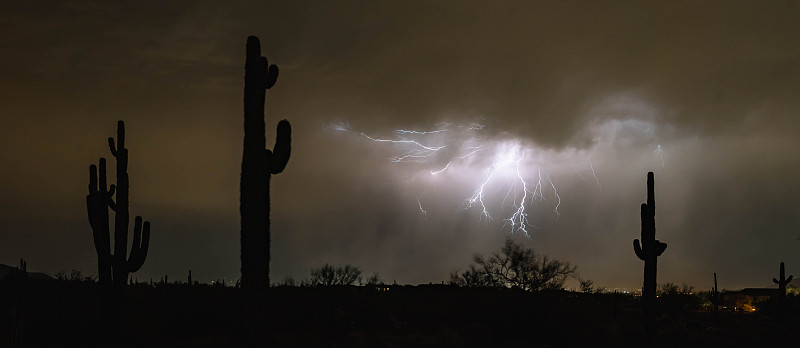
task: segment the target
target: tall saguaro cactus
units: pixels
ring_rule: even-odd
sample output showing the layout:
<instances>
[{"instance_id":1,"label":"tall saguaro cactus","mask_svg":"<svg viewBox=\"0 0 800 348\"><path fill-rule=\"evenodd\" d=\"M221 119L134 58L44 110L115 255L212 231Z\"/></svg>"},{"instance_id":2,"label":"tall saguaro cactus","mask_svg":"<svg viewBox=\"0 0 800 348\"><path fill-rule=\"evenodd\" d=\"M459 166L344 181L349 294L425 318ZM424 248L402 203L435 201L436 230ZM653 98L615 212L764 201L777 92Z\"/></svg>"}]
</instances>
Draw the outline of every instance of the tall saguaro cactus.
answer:
<instances>
[{"instance_id":1,"label":"tall saguaro cactus","mask_svg":"<svg viewBox=\"0 0 800 348\"><path fill-rule=\"evenodd\" d=\"M668 245L655 239L655 211L654 188L654 174L650 171L647 176L647 203L641 204L641 246L639 240L635 239L633 243L635 253L637 257L645 262L644 269L644 278L642 290L642 294L646 308L650 311L653 307L655 302L655 298L657 267L657 259L665 250Z\"/></svg>"},{"instance_id":2,"label":"tall saguaro cactus","mask_svg":"<svg viewBox=\"0 0 800 348\"><path fill-rule=\"evenodd\" d=\"M148 252L150 233L150 224L148 220L143 222L141 216L136 216L134 224L134 233L130 255L127 255L129 212L129 180L127 171L128 159L128 150L125 146L125 130L123 121L118 121L116 146L113 137L108 138L109 147L116 160L116 177L117 183L107 187L106 162L104 157L99 159L99 168L93 164L90 167L90 174L89 193L86 197L88 217L93 231L93 238L98 257L98 277L100 282L106 284L113 284L120 287L125 285L128 278L128 274L136 271L143 265ZM110 248L109 207L115 212L114 247L113 255ZM116 193L116 201L112 198Z\"/></svg>"},{"instance_id":3,"label":"tall saguaro cactus","mask_svg":"<svg viewBox=\"0 0 800 348\"><path fill-rule=\"evenodd\" d=\"M785 271L784 262L780 262L780 269L779 278L773 278L773 282L779 285L778 294L781 305L785 305L786 291L786 285L790 283L794 277L790 274L788 278L785 277Z\"/></svg>"},{"instance_id":4,"label":"tall saguaro cactus","mask_svg":"<svg viewBox=\"0 0 800 348\"><path fill-rule=\"evenodd\" d=\"M241 240L241 285L245 288L257 288L269 286L270 238L270 205L269 188L271 175L279 173L283 171L290 157L291 129L289 122L285 120L280 121L277 126L276 142L273 150L266 149L265 124L264 116L265 92L275 84L278 74L277 66L268 64L267 59L261 55L260 39L251 35L247 40L246 53L244 99L244 144L240 188Z\"/></svg>"},{"instance_id":5,"label":"tall saguaro cactus","mask_svg":"<svg viewBox=\"0 0 800 348\"><path fill-rule=\"evenodd\" d=\"M716 313L718 312L719 301L719 297L716 272L715 274L714 272L714 287L712 288L711 295L711 300L714 306L714 308L713 312Z\"/></svg>"}]
</instances>

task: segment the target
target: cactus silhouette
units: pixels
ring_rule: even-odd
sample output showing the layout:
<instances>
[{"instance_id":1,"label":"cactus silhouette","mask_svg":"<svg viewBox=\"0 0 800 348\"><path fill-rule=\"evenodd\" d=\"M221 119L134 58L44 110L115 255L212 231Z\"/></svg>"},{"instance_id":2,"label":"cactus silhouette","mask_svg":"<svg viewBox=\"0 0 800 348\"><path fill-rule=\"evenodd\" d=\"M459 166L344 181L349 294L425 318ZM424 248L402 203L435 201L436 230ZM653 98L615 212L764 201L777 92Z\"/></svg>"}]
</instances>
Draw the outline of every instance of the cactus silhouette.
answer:
<instances>
[{"instance_id":1,"label":"cactus silhouette","mask_svg":"<svg viewBox=\"0 0 800 348\"><path fill-rule=\"evenodd\" d=\"M269 188L271 175L279 173L283 171L290 157L291 129L289 122L285 120L280 121L277 126L276 142L273 150L266 149L265 124L264 116L265 92L275 84L278 74L277 66L268 64L267 59L261 55L260 41L256 36L250 36L247 41L246 54L244 100L244 144L240 188L241 240L241 284L243 288L269 287L270 238L270 205Z\"/></svg>"},{"instance_id":2,"label":"cactus silhouette","mask_svg":"<svg viewBox=\"0 0 800 348\"><path fill-rule=\"evenodd\" d=\"M714 272L714 286L712 289L711 296L711 300L714 306L714 313L718 312L719 301L719 297L716 272L715 274Z\"/></svg>"},{"instance_id":3,"label":"cactus silhouette","mask_svg":"<svg viewBox=\"0 0 800 348\"><path fill-rule=\"evenodd\" d=\"M785 276L785 271L784 262L780 262L780 271L779 278L773 278L774 283L778 284L779 287L778 294L779 301L783 307L785 303L786 295L786 285L790 283L794 277L790 274L787 279Z\"/></svg>"},{"instance_id":4,"label":"cactus silhouette","mask_svg":"<svg viewBox=\"0 0 800 348\"><path fill-rule=\"evenodd\" d=\"M27 261L24 260L24 258L20 258L18 269L24 274L27 274Z\"/></svg>"},{"instance_id":5,"label":"cactus silhouette","mask_svg":"<svg viewBox=\"0 0 800 348\"><path fill-rule=\"evenodd\" d=\"M90 174L89 193L86 197L88 217L93 233L94 244L98 255L98 279L101 284L113 284L119 287L125 286L129 273L137 271L143 264L148 252L150 233L150 224L148 220L143 222L140 216L135 216L133 240L129 258L127 254L127 250L129 215L129 180L127 171L128 159L128 150L125 146L125 130L123 121L118 121L116 145L113 137L107 138L112 155L116 158L116 185L107 186L106 163L104 158L99 158L99 166L90 165ZM115 212L114 247L112 255L110 246L109 207ZM116 201L112 198L116 193Z\"/></svg>"},{"instance_id":6,"label":"cactus silhouette","mask_svg":"<svg viewBox=\"0 0 800 348\"><path fill-rule=\"evenodd\" d=\"M635 239L633 244L635 253L637 257L645 262L644 269L644 278L642 292L645 308L649 311L653 309L655 302L655 296L657 272L657 259L665 250L668 245L655 239L655 210L654 187L654 174L650 171L647 176L647 202L641 205L641 246L639 240Z\"/></svg>"}]
</instances>

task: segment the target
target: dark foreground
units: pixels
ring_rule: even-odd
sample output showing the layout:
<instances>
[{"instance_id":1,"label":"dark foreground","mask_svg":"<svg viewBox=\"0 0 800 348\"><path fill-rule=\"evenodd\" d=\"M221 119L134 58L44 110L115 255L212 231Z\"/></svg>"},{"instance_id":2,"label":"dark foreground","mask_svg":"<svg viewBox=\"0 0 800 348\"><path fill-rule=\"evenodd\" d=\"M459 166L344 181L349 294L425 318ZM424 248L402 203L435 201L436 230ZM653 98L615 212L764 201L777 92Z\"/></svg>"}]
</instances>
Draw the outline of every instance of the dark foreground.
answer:
<instances>
[{"instance_id":1,"label":"dark foreground","mask_svg":"<svg viewBox=\"0 0 800 348\"><path fill-rule=\"evenodd\" d=\"M243 296L240 289L202 286L173 285L154 287L144 285L128 287L124 301L113 301L100 294L95 283L26 281L0 283L0 347L221 347L250 345L243 339L255 331L260 346L287 347L363 347L367 346L390 347L529 347L596 346L639 347L644 346L667 347L703 346L720 347L800 347L800 321L796 310L782 317L774 308L753 313L725 312L715 314L693 310L698 306L693 297L660 299L660 313L654 320L652 336L648 336L648 323L639 307L638 299L625 295L580 294L567 292L524 293L519 291L441 286L392 287L388 292L365 287L313 288L303 287L276 287L268 290L264 306L267 317L250 330L246 321L255 306Z\"/></svg>"}]
</instances>

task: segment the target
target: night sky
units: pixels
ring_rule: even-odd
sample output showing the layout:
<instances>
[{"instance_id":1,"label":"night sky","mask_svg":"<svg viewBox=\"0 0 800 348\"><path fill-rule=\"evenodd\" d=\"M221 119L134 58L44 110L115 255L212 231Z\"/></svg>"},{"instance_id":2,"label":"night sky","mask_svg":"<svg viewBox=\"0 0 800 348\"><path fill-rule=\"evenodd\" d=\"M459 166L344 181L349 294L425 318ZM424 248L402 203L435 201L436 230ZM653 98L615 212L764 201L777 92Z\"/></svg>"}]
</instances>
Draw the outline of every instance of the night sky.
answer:
<instances>
[{"instance_id":1,"label":"night sky","mask_svg":"<svg viewBox=\"0 0 800 348\"><path fill-rule=\"evenodd\" d=\"M292 124L292 155L286 170L272 178L272 280L308 278L309 270L325 263L355 265L390 282L418 284L446 280L451 271L466 269L475 253L495 252L509 236L541 253L576 264L580 275L603 287L640 288L643 264L633 253L632 240L640 237L639 205L646 200L645 173L655 171L657 238L669 245L658 261L658 282L683 283L709 290L717 271L721 288L768 287L784 260L788 274L800 274L800 137L800 3L791 1L755 2L573 2L295 1L217 6L215 1L154 2L132 5L103 1L21 1L5 3L0 14L0 185L0 263L14 265L24 256L31 271L96 273L96 258L85 206L89 165L101 157L111 158L105 138L115 135L116 120L125 120L130 153L131 215L141 215L153 223L149 257L135 279L185 279L190 268L199 282L239 277L239 183L243 134L243 85L246 36L260 36L263 54L281 69L277 84L267 92L267 142L273 144L277 121L286 117ZM494 161L511 153L528 185L546 177L540 197L525 202L530 238L503 223L522 194L511 166L500 169L487 192L491 222L466 204ZM418 161L393 162L391 158L408 152L410 143L374 142L378 139L413 139L445 149ZM399 130L443 131L428 135L395 133ZM473 143L480 151L466 157ZM431 175L452 161L447 171Z\"/></svg>"}]
</instances>

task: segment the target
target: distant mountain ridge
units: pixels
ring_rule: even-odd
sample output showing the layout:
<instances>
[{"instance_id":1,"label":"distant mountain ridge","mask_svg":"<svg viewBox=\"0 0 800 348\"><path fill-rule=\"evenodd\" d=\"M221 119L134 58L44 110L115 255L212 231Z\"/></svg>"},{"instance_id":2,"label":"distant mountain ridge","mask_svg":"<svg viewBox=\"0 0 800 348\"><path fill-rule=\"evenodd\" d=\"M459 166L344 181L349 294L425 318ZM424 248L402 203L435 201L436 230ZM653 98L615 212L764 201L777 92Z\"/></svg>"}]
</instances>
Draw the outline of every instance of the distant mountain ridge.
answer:
<instances>
[{"instance_id":1,"label":"distant mountain ridge","mask_svg":"<svg viewBox=\"0 0 800 348\"><path fill-rule=\"evenodd\" d=\"M4 264L0 264L0 280L3 280L12 275L20 272L18 268ZM50 276L45 273L39 272L28 272L28 279L37 280L56 280Z\"/></svg>"}]
</instances>

